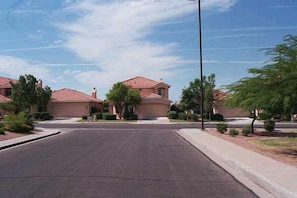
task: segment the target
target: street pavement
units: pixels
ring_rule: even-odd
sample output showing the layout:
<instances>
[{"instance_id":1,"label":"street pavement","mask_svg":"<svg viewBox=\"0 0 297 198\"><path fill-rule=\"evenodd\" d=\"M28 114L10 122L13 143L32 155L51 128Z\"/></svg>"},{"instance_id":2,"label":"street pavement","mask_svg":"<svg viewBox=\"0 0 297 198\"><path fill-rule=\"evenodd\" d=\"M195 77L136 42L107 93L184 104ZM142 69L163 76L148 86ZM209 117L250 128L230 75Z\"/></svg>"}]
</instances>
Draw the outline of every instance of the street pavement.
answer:
<instances>
[{"instance_id":1,"label":"street pavement","mask_svg":"<svg viewBox=\"0 0 297 198\"><path fill-rule=\"evenodd\" d=\"M206 133L197 128L193 129L183 129L176 132L192 145L202 152L208 157L232 175L239 181L248 187L260 197L266 197L297 198L297 168L285 164L264 156L231 143ZM43 132L3 141L0 141L0 150L8 148L32 141L59 134L60 130L48 129L42 129ZM146 124L157 124L159 123L164 124L170 122L163 118L161 119L137 121L137 124L145 123ZM239 119L233 118L226 121L229 123L249 124L251 120L248 118L241 118ZM79 119L75 118L69 119L61 119L49 121L45 121L48 123L74 123Z\"/></svg>"}]
</instances>

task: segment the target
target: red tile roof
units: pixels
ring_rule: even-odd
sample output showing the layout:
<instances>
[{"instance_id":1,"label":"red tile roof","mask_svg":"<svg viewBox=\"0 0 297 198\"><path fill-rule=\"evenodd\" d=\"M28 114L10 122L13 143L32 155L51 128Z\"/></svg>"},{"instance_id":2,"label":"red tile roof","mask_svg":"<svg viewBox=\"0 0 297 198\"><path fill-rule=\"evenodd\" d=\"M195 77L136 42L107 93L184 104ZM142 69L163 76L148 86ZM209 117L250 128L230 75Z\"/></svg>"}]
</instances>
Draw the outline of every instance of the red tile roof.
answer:
<instances>
[{"instance_id":1,"label":"red tile roof","mask_svg":"<svg viewBox=\"0 0 297 198\"><path fill-rule=\"evenodd\" d=\"M11 88L11 86L10 82L12 81L14 83L18 82L17 81L17 80L4 77L0 77L0 88Z\"/></svg>"},{"instance_id":2,"label":"red tile roof","mask_svg":"<svg viewBox=\"0 0 297 198\"><path fill-rule=\"evenodd\" d=\"M222 100L228 96L229 96L229 94L220 90L213 90L214 97L214 101L221 100Z\"/></svg>"},{"instance_id":3,"label":"red tile roof","mask_svg":"<svg viewBox=\"0 0 297 198\"><path fill-rule=\"evenodd\" d=\"M52 91L51 102L90 102L101 103L102 101L103 100L93 98L91 95L88 95L79 91L74 90L66 88L63 89Z\"/></svg>"},{"instance_id":4,"label":"red tile roof","mask_svg":"<svg viewBox=\"0 0 297 198\"><path fill-rule=\"evenodd\" d=\"M155 87L157 85L162 83L163 84L166 86L170 87L169 85L161 81L155 81L144 77L138 76L124 81L122 83L132 88L148 88Z\"/></svg>"},{"instance_id":5,"label":"red tile roof","mask_svg":"<svg viewBox=\"0 0 297 198\"><path fill-rule=\"evenodd\" d=\"M0 103L7 103L13 101L11 99L0 94Z\"/></svg>"}]
</instances>

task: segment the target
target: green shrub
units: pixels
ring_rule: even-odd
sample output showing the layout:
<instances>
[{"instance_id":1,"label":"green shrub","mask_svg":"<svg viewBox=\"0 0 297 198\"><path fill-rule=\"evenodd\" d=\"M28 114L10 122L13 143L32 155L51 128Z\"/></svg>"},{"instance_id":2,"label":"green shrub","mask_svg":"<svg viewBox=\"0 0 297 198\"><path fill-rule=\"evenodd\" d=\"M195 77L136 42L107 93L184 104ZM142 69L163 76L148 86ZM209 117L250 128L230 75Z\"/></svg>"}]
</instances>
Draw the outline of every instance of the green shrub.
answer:
<instances>
[{"instance_id":1,"label":"green shrub","mask_svg":"<svg viewBox=\"0 0 297 198\"><path fill-rule=\"evenodd\" d=\"M33 120L32 119L28 119L25 112L22 112L16 115L7 115L4 119L5 123L6 121L5 128L5 129L9 131L21 133L25 133L29 132L34 129L33 122Z\"/></svg>"},{"instance_id":2,"label":"green shrub","mask_svg":"<svg viewBox=\"0 0 297 198\"><path fill-rule=\"evenodd\" d=\"M32 115L34 119L40 119L41 117L41 116L40 112L34 112Z\"/></svg>"},{"instance_id":3,"label":"green shrub","mask_svg":"<svg viewBox=\"0 0 297 198\"><path fill-rule=\"evenodd\" d=\"M273 132L273 131L275 127L275 121L271 119L268 119L264 121L264 129L268 132Z\"/></svg>"},{"instance_id":4,"label":"green shrub","mask_svg":"<svg viewBox=\"0 0 297 198\"><path fill-rule=\"evenodd\" d=\"M224 121L224 119L223 115L219 114L214 114L213 116L212 114L211 120L216 121Z\"/></svg>"},{"instance_id":5,"label":"green shrub","mask_svg":"<svg viewBox=\"0 0 297 198\"><path fill-rule=\"evenodd\" d=\"M6 127L5 126L3 122L0 122L0 128Z\"/></svg>"},{"instance_id":6,"label":"green shrub","mask_svg":"<svg viewBox=\"0 0 297 198\"><path fill-rule=\"evenodd\" d=\"M239 134L239 130L235 129L230 129L229 131L229 135L233 137Z\"/></svg>"},{"instance_id":7,"label":"green shrub","mask_svg":"<svg viewBox=\"0 0 297 198\"><path fill-rule=\"evenodd\" d=\"M107 114L105 118L105 120L116 120L116 115L112 114Z\"/></svg>"},{"instance_id":8,"label":"green shrub","mask_svg":"<svg viewBox=\"0 0 297 198\"><path fill-rule=\"evenodd\" d=\"M222 134L226 132L227 130L228 125L224 123L221 123L217 124L216 128L218 132L222 133Z\"/></svg>"},{"instance_id":9,"label":"green shrub","mask_svg":"<svg viewBox=\"0 0 297 198\"><path fill-rule=\"evenodd\" d=\"M87 120L87 116L82 116L83 121L84 120Z\"/></svg>"},{"instance_id":10,"label":"green shrub","mask_svg":"<svg viewBox=\"0 0 297 198\"><path fill-rule=\"evenodd\" d=\"M198 121L198 114L192 113L188 115L189 119L193 121Z\"/></svg>"},{"instance_id":11,"label":"green shrub","mask_svg":"<svg viewBox=\"0 0 297 198\"><path fill-rule=\"evenodd\" d=\"M0 135L5 135L5 128L4 127L0 127Z\"/></svg>"},{"instance_id":12,"label":"green shrub","mask_svg":"<svg viewBox=\"0 0 297 198\"><path fill-rule=\"evenodd\" d=\"M48 120L52 119L52 116L47 112L40 112L40 119L43 120Z\"/></svg>"},{"instance_id":13,"label":"green shrub","mask_svg":"<svg viewBox=\"0 0 297 198\"><path fill-rule=\"evenodd\" d=\"M106 120L106 117L110 114L106 112L104 113L102 113L102 119L105 120Z\"/></svg>"},{"instance_id":14,"label":"green shrub","mask_svg":"<svg viewBox=\"0 0 297 198\"><path fill-rule=\"evenodd\" d=\"M95 114L96 118L97 119L102 119L102 113L100 112L95 112L97 113L92 113L92 116L94 116Z\"/></svg>"},{"instance_id":15,"label":"green shrub","mask_svg":"<svg viewBox=\"0 0 297 198\"><path fill-rule=\"evenodd\" d=\"M187 120L187 114L183 112L179 112L178 115L178 119L183 120Z\"/></svg>"},{"instance_id":16,"label":"green shrub","mask_svg":"<svg viewBox=\"0 0 297 198\"><path fill-rule=\"evenodd\" d=\"M244 128L242 130L242 135L244 136L248 136L251 132L251 130L250 125L248 125L244 126Z\"/></svg>"},{"instance_id":17,"label":"green shrub","mask_svg":"<svg viewBox=\"0 0 297 198\"><path fill-rule=\"evenodd\" d=\"M178 117L178 115L176 111L172 111L168 112L168 118L171 119L177 119Z\"/></svg>"},{"instance_id":18,"label":"green shrub","mask_svg":"<svg viewBox=\"0 0 297 198\"><path fill-rule=\"evenodd\" d=\"M131 112L127 112L129 111L125 112L124 113L123 118L126 120L138 120L138 116L135 114Z\"/></svg>"}]
</instances>

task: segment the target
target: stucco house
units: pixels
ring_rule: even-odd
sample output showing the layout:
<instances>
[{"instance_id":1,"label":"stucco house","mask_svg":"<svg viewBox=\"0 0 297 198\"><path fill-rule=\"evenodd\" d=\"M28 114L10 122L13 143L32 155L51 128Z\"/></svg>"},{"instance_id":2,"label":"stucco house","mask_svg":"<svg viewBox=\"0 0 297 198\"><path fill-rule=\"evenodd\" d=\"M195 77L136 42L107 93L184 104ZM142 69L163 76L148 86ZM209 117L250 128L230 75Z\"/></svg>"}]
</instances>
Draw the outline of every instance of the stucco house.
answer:
<instances>
[{"instance_id":1,"label":"stucco house","mask_svg":"<svg viewBox=\"0 0 297 198\"><path fill-rule=\"evenodd\" d=\"M15 82L13 83L17 82L17 80L9 78L4 77L0 77L0 103L7 103L11 102L11 86L10 82ZM0 116L1 118L4 114L5 116L5 112L4 110L0 108Z\"/></svg>"},{"instance_id":2,"label":"stucco house","mask_svg":"<svg viewBox=\"0 0 297 198\"><path fill-rule=\"evenodd\" d=\"M146 78L144 77L139 76L123 81L122 83L129 87L130 89L134 89L139 91L141 96L141 104L136 106L134 110L134 113L138 115L138 118L142 119L147 118L162 117L166 117L169 110L171 101L169 99L169 91L170 85L167 84L162 81L157 81Z\"/></svg>"},{"instance_id":3,"label":"stucco house","mask_svg":"<svg viewBox=\"0 0 297 198\"><path fill-rule=\"evenodd\" d=\"M91 94L91 95L86 94L82 92L76 90L65 88L64 89L56 90L52 92L52 95L48 105L48 111L52 116L57 117L74 117L89 116L92 108L97 108L95 109L100 110L102 107L103 100L97 99L97 92L95 88L93 90Z\"/></svg>"},{"instance_id":4,"label":"stucco house","mask_svg":"<svg viewBox=\"0 0 297 198\"><path fill-rule=\"evenodd\" d=\"M213 110L214 114L220 114L224 116L224 118L237 117L247 117L251 114L249 112L245 111L241 108L228 108L225 104L225 100L229 95L229 94L220 90L214 90L214 101Z\"/></svg>"}]
</instances>

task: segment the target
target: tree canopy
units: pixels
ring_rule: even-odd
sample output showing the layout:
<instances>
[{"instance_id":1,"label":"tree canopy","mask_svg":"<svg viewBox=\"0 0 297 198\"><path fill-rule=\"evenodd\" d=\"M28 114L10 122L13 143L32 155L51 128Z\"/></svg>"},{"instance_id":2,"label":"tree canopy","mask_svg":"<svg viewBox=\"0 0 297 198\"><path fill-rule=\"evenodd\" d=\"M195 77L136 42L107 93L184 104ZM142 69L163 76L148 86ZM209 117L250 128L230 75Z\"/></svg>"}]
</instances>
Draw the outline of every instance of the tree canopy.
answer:
<instances>
[{"instance_id":1,"label":"tree canopy","mask_svg":"<svg viewBox=\"0 0 297 198\"><path fill-rule=\"evenodd\" d=\"M52 93L51 89L47 86L45 88L39 87L37 85L37 79L32 75L24 75L26 76L21 75L19 78L18 82L14 83L11 83L12 87L12 95L13 103L17 108L19 110L22 108L31 108L31 106L36 105L47 105L50 99Z\"/></svg>"},{"instance_id":2,"label":"tree canopy","mask_svg":"<svg viewBox=\"0 0 297 198\"><path fill-rule=\"evenodd\" d=\"M115 84L114 84L111 90L106 95L107 99L110 101L112 101L116 109L116 111L119 115L120 119L122 118L122 112L124 108L130 106L130 105L133 106L137 105L141 103L141 98L140 94L138 90L129 89L129 87L120 82L119 82Z\"/></svg>"},{"instance_id":3,"label":"tree canopy","mask_svg":"<svg viewBox=\"0 0 297 198\"><path fill-rule=\"evenodd\" d=\"M181 100L181 108L187 111L190 110L195 110L195 109L200 111L199 106L200 108L201 102L201 83L200 79L196 79L190 82L188 87L183 89L182 91ZM210 114L212 114L213 110L213 90L215 86L215 74L211 74L209 77L203 76L203 85L204 101L205 111L206 111Z\"/></svg>"},{"instance_id":4,"label":"tree canopy","mask_svg":"<svg viewBox=\"0 0 297 198\"><path fill-rule=\"evenodd\" d=\"M251 77L244 78L236 82L226 86L228 90L232 95L227 99L226 104L230 107L240 107L246 110L253 110L257 109L263 111L263 110L273 115L279 115L281 118L291 116L297 111L296 107L297 105L297 84L296 80L297 78L297 36L286 35L283 40L285 42L274 47L265 49L265 55L270 57L265 66L261 68L252 68L248 70Z\"/></svg>"}]
</instances>

